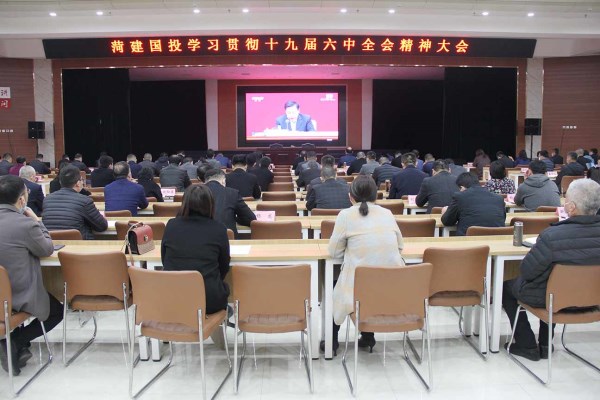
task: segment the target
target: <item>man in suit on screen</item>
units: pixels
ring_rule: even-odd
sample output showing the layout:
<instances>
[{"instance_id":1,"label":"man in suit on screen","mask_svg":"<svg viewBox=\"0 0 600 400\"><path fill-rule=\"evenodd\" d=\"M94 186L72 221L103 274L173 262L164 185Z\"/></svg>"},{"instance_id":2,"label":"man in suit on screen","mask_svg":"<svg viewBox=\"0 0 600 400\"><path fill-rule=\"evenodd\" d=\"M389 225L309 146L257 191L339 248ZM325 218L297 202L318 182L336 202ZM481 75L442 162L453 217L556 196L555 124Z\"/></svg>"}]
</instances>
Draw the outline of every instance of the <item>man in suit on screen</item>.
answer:
<instances>
[{"instance_id":1,"label":"man in suit on screen","mask_svg":"<svg viewBox=\"0 0 600 400\"><path fill-rule=\"evenodd\" d=\"M295 101L289 101L284 104L285 114L280 116L276 120L276 127L282 129L292 131L315 131L310 115L300 113L299 111L300 105Z\"/></svg>"}]
</instances>

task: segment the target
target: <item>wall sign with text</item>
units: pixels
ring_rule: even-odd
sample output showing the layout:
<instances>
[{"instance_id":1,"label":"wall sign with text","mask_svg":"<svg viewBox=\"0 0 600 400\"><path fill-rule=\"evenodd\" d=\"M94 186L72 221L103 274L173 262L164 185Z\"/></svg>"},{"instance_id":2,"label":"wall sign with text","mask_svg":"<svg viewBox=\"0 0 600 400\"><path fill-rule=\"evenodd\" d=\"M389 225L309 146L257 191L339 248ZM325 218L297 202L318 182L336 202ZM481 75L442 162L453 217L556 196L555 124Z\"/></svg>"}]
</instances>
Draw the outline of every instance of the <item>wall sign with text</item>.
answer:
<instances>
[{"instance_id":1,"label":"wall sign with text","mask_svg":"<svg viewBox=\"0 0 600 400\"><path fill-rule=\"evenodd\" d=\"M514 39L450 37L409 36L319 35L234 35L230 36L201 36L133 37L100 38L86 39L44 39L43 44L47 59L70 58L107 58L212 55L384 55L417 56L486 57L511 57L528 58L533 57L536 43L536 39Z\"/></svg>"}]
</instances>

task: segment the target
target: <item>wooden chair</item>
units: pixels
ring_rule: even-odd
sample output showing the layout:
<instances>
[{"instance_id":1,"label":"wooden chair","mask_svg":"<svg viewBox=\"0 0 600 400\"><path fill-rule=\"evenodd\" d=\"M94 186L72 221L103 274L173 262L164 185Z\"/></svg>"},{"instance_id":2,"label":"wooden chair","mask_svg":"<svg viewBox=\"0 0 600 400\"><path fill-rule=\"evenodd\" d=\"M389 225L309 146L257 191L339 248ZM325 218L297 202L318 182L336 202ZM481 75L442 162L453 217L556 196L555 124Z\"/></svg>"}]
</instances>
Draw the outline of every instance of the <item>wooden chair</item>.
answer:
<instances>
[{"instance_id":1,"label":"wooden chair","mask_svg":"<svg viewBox=\"0 0 600 400\"><path fill-rule=\"evenodd\" d=\"M310 392L314 392L311 342L311 319L310 296L311 270L309 265L302 265L258 267L260 266L233 265L231 269L233 288L235 326L234 342L234 389L237 394L246 348L246 332L272 334L301 331L301 356L305 365L309 383ZM242 333L243 346L240 359L238 364L238 344L239 332Z\"/></svg>"},{"instance_id":2,"label":"wooden chair","mask_svg":"<svg viewBox=\"0 0 600 400\"><path fill-rule=\"evenodd\" d=\"M600 321L600 265L585 266L581 265L564 265L558 264L553 267L548 280L546 294L546 308L538 308L519 302L515 318L515 322L507 350L509 357L523 368L542 384L550 384L552 377L552 348L553 336L551 332L553 323L564 324L561 340L563 346L567 353L600 373L600 368L573 351L566 346L565 339L568 324L577 324L592 323ZM511 354L510 349L514 339L515 329L521 311L528 311L549 325L548 343L543 344L548 346L547 380L544 380Z\"/></svg>"},{"instance_id":3,"label":"wooden chair","mask_svg":"<svg viewBox=\"0 0 600 400\"><path fill-rule=\"evenodd\" d=\"M378 267L371 266L367 267L359 266L355 269L354 294L354 311L347 319L347 325L345 341L345 347L342 359L342 363L352 395L356 397L358 382L358 340L360 331L378 333L403 332L403 357L428 391L432 386L432 371L430 346L429 309L430 282L433 268L431 264L425 263L410 266ZM407 349L407 331L419 330L424 331L426 337L428 361L429 383L424 379L415 367L409 357ZM346 365L351 321L354 325L354 363L353 380Z\"/></svg>"},{"instance_id":4,"label":"wooden chair","mask_svg":"<svg viewBox=\"0 0 600 400\"><path fill-rule=\"evenodd\" d=\"M132 290L135 294L133 309L133 316L134 322L130 332L132 345L130 346L129 363L129 394L131 398L136 398L166 372L171 365L173 357L173 342L199 343L200 365L200 379L202 383L202 397L206 400L206 375L204 357L204 341L222 325L228 367L228 371L212 397L214 398L230 375L232 370L227 341L227 310L222 310L212 314L206 314L206 296L203 276L197 271L157 271L138 268L128 268ZM146 384L137 393L133 392L134 369L135 365L134 358L135 334L136 325L140 327L141 336L149 337L164 341L169 342L170 355L167 364Z\"/></svg>"},{"instance_id":5,"label":"wooden chair","mask_svg":"<svg viewBox=\"0 0 600 400\"><path fill-rule=\"evenodd\" d=\"M106 218L115 217L131 217L132 215L131 211L127 210L117 210L115 211L105 211L104 213Z\"/></svg>"},{"instance_id":6,"label":"wooden chair","mask_svg":"<svg viewBox=\"0 0 600 400\"><path fill-rule=\"evenodd\" d=\"M342 178L343 179L348 183L352 183L354 179L354 176L352 175L350 176L338 176L338 178Z\"/></svg>"},{"instance_id":7,"label":"wooden chair","mask_svg":"<svg viewBox=\"0 0 600 400\"><path fill-rule=\"evenodd\" d=\"M183 200L184 193L182 192L178 192L174 194L173 202L177 202L181 203Z\"/></svg>"},{"instance_id":8,"label":"wooden chair","mask_svg":"<svg viewBox=\"0 0 600 400\"><path fill-rule=\"evenodd\" d=\"M155 183L160 184L160 177L154 177L153 180Z\"/></svg>"},{"instance_id":9,"label":"wooden chair","mask_svg":"<svg viewBox=\"0 0 600 400\"><path fill-rule=\"evenodd\" d=\"M383 192L379 191L378 191L376 199L378 200L382 200L383 198Z\"/></svg>"},{"instance_id":10,"label":"wooden chair","mask_svg":"<svg viewBox=\"0 0 600 400\"><path fill-rule=\"evenodd\" d=\"M89 197L91 198L93 202L104 202L105 200L104 194L102 193L95 193L97 194L92 193Z\"/></svg>"},{"instance_id":11,"label":"wooden chair","mask_svg":"<svg viewBox=\"0 0 600 400\"><path fill-rule=\"evenodd\" d=\"M145 221L144 224L150 226L152 230L154 240L162 240L164 233L165 227L165 223L161 221ZM138 221L115 221L115 227L117 236L117 240L124 240L127 232L131 224L134 224Z\"/></svg>"},{"instance_id":12,"label":"wooden chair","mask_svg":"<svg viewBox=\"0 0 600 400\"><path fill-rule=\"evenodd\" d=\"M378 205L391 211L393 215L402 215L404 211L404 203L402 202L395 202L379 201L381 202L376 202L376 205Z\"/></svg>"},{"instance_id":13,"label":"wooden chair","mask_svg":"<svg viewBox=\"0 0 600 400\"><path fill-rule=\"evenodd\" d=\"M333 232L335 224L335 220L322 220L320 230L321 228L320 238L323 239L330 239L331 236Z\"/></svg>"},{"instance_id":14,"label":"wooden chair","mask_svg":"<svg viewBox=\"0 0 600 400\"><path fill-rule=\"evenodd\" d=\"M565 195L570 185L574 180L586 178L583 176L563 176L561 180L561 195Z\"/></svg>"},{"instance_id":15,"label":"wooden chair","mask_svg":"<svg viewBox=\"0 0 600 400\"><path fill-rule=\"evenodd\" d=\"M75 229L68 229L66 230L59 230L49 231L50 236L52 240L83 240L82 236L80 231Z\"/></svg>"},{"instance_id":16,"label":"wooden chair","mask_svg":"<svg viewBox=\"0 0 600 400\"><path fill-rule=\"evenodd\" d=\"M442 214L443 207L433 207L431 210L431 214Z\"/></svg>"},{"instance_id":17,"label":"wooden chair","mask_svg":"<svg viewBox=\"0 0 600 400\"><path fill-rule=\"evenodd\" d=\"M297 206L295 202L291 202L282 204L280 203L260 202L261 203L257 203L256 208L257 211L274 211L276 216L297 216L298 214Z\"/></svg>"},{"instance_id":18,"label":"wooden chair","mask_svg":"<svg viewBox=\"0 0 600 400\"><path fill-rule=\"evenodd\" d=\"M515 222L523 222L523 234L540 234L544 230L550 226L550 224L558 222L558 216L538 217L530 216L532 217L515 217L511 219L510 225L513 226Z\"/></svg>"},{"instance_id":19,"label":"wooden chair","mask_svg":"<svg viewBox=\"0 0 600 400\"><path fill-rule=\"evenodd\" d=\"M510 226L506 227L492 227L470 226L466 232L466 236L472 236L505 235L513 235L514 227Z\"/></svg>"},{"instance_id":20,"label":"wooden chair","mask_svg":"<svg viewBox=\"0 0 600 400\"><path fill-rule=\"evenodd\" d=\"M291 176L274 176L273 179L274 179L273 183L291 183L292 181L292 180ZM292 185L292 189L293 191L293 187Z\"/></svg>"},{"instance_id":21,"label":"wooden chair","mask_svg":"<svg viewBox=\"0 0 600 400\"><path fill-rule=\"evenodd\" d=\"M95 193L99 193L103 194L104 192L104 187L92 187L85 189L87 190L93 194Z\"/></svg>"},{"instance_id":22,"label":"wooden chair","mask_svg":"<svg viewBox=\"0 0 600 400\"><path fill-rule=\"evenodd\" d=\"M321 216L334 215L338 215L339 213L342 209L327 209L313 208L311 211L311 215L314 216Z\"/></svg>"},{"instance_id":23,"label":"wooden chair","mask_svg":"<svg viewBox=\"0 0 600 400\"><path fill-rule=\"evenodd\" d=\"M536 212L556 212L556 211L558 207L554 206L539 206L536 210Z\"/></svg>"},{"instance_id":24,"label":"wooden chair","mask_svg":"<svg viewBox=\"0 0 600 400\"><path fill-rule=\"evenodd\" d=\"M6 341L9 384L11 394L15 397L22 393L24 389L38 377L52 362L53 356L46 333L43 321L38 320L41 326L43 334L43 338L48 352L48 357L44 364L21 386L15 390L14 380L14 376L20 373L13 369L12 350L12 342L11 333L31 317L31 314L24 312L14 312L12 308L12 289L8 273L4 267L0 266L0 302L2 305L2 312L0 312L0 336L4 336Z\"/></svg>"},{"instance_id":25,"label":"wooden chair","mask_svg":"<svg viewBox=\"0 0 600 400\"><path fill-rule=\"evenodd\" d=\"M153 202L157 202L157 198L155 197L148 197L146 198L149 203Z\"/></svg>"},{"instance_id":26,"label":"wooden chair","mask_svg":"<svg viewBox=\"0 0 600 400\"><path fill-rule=\"evenodd\" d=\"M180 204L172 203L171 204L165 203L154 203L153 208L154 216L159 217L176 217L181 207Z\"/></svg>"},{"instance_id":27,"label":"wooden chair","mask_svg":"<svg viewBox=\"0 0 600 400\"><path fill-rule=\"evenodd\" d=\"M396 219L396 221L403 237L435 237L436 220L432 218L431 219L427 218L428 219L422 218L424 219Z\"/></svg>"},{"instance_id":28,"label":"wooden chair","mask_svg":"<svg viewBox=\"0 0 600 400\"><path fill-rule=\"evenodd\" d=\"M279 192L294 191L294 186L292 182L288 182L274 182L269 184L268 187L268 191L271 192Z\"/></svg>"},{"instance_id":29,"label":"wooden chair","mask_svg":"<svg viewBox=\"0 0 600 400\"><path fill-rule=\"evenodd\" d=\"M255 198L251 196L247 196L242 198L244 202L249 202L256 201L256 199Z\"/></svg>"},{"instance_id":30,"label":"wooden chair","mask_svg":"<svg viewBox=\"0 0 600 400\"><path fill-rule=\"evenodd\" d=\"M253 220L251 223L251 239L302 239L302 226L300 221L280 221L270 222Z\"/></svg>"},{"instance_id":31,"label":"wooden chair","mask_svg":"<svg viewBox=\"0 0 600 400\"><path fill-rule=\"evenodd\" d=\"M228 240L233 240L235 239L235 235L233 231L234 230L228 229L227 228L227 232Z\"/></svg>"},{"instance_id":32,"label":"wooden chair","mask_svg":"<svg viewBox=\"0 0 600 400\"><path fill-rule=\"evenodd\" d=\"M294 192L263 192L262 195L262 200L265 201L296 201L296 193Z\"/></svg>"},{"instance_id":33,"label":"wooden chair","mask_svg":"<svg viewBox=\"0 0 600 400\"><path fill-rule=\"evenodd\" d=\"M123 310L125 315L126 328L129 333L129 320L128 309L131 304L127 261L125 254L120 251L88 254L84 252L80 254L63 250L58 253L64 281L63 314L63 337L62 341L63 365L68 366L95 341L97 329L96 312L101 311L112 311ZM67 313L69 305L72 311L89 311L94 313L92 317L94 328L92 338L88 341L68 360L66 355L67 333ZM127 343L130 347L129 335L127 335Z\"/></svg>"}]
</instances>

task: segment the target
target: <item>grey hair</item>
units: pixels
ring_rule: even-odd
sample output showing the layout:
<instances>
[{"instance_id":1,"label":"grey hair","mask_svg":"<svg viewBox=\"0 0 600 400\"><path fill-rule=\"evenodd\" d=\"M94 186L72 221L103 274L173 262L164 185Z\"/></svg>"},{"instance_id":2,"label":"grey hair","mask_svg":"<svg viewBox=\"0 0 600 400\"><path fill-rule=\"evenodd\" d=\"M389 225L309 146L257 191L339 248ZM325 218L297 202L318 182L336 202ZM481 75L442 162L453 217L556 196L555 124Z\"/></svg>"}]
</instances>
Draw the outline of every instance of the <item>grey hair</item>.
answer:
<instances>
[{"instance_id":1,"label":"grey hair","mask_svg":"<svg viewBox=\"0 0 600 400\"><path fill-rule=\"evenodd\" d=\"M36 173L35 169L33 167L29 166L23 166L19 171L19 177L22 178L28 179L35 175Z\"/></svg>"},{"instance_id":2,"label":"grey hair","mask_svg":"<svg viewBox=\"0 0 600 400\"><path fill-rule=\"evenodd\" d=\"M600 184L590 179L577 179L570 184L567 192L566 197L575 204L581 215L595 215L600 208Z\"/></svg>"},{"instance_id":3,"label":"grey hair","mask_svg":"<svg viewBox=\"0 0 600 400\"><path fill-rule=\"evenodd\" d=\"M366 157L364 152L360 151L358 152L356 157L359 158L364 158Z\"/></svg>"},{"instance_id":4,"label":"grey hair","mask_svg":"<svg viewBox=\"0 0 600 400\"><path fill-rule=\"evenodd\" d=\"M379 163L382 164L389 162L389 161L388 157L382 156L381 158L380 156Z\"/></svg>"}]
</instances>

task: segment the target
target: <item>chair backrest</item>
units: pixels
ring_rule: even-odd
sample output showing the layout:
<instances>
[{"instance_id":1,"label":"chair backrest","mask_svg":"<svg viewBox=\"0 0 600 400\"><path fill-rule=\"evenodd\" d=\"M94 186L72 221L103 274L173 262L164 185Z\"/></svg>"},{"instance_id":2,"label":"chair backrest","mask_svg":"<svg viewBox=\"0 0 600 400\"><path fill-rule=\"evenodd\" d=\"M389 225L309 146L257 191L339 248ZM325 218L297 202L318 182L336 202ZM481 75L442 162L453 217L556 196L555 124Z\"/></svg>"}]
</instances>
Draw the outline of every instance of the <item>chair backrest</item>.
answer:
<instances>
[{"instance_id":1,"label":"chair backrest","mask_svg":"<svg viewBox=\"0 0 600 400\"><path fill-rule=\"evenodd\" d=\"M295 192L263 192L262 195L262 200L265 201L296 201L296 196Z\"/></svg>"},{"instance_id":2,"label":"chair backrest","mask_svg":"<svg viewBox=\"0 0 600 400\"><path fill-rule=\"evenodd\" d=\"M315 208L311 210L311 215L316 216L317 216L338 215L339 213L342 209L325 209Z\"/></svg>"},{"instance_id":3,"label":"chair backrest","mask_svg":"<svg viewBox=\"0 0 600 400\"><path fill-rule=\"evenodd\" d=\"M98 253L77 253L64 250L58 253L58 255L64 280L67 284L67 300L71 301L75 296L82 295L94 296L105 295L111 296L119 300L123 301L123 292L122 285L124 282L129 290L129 280L127 272L128 267L125 254L119 251L104 252Z\"/></svg>"},{"instance_id":4,"label":"chair backrest","mask_svg":"<svg viewBox=\"0 0 600 400\"><path fill-rule=\"evenodd\" d=\"M157 198L155 197L148 197L146 198L149 203L152 202L157 202Z\"/></svg>"},{"instance_id":5,"label":"chair backrest","mask_svg":"<svg viewBox=\"0 0 600 400\"><path fill-rule=\"evenodd\" d=\"M254 315L282 315L295 316L300 320L305 320L305 311L304 300L310 300L311 269L309 265L301 264L299 265L266 267L242 265L233 265L231 269L233 288L233 300L240 300L239 315L240 320L245 320Z\"/></svg>"},{"instance_id":6,"label":"chair backrest","mask_svg":"<svg viewBox=\"0 0 600 400\"><path fill-rule=\"evenodd\" d=\"M175 217L179 211L180 208L180 204L174 204L154 203L153 206L153 211L155 216L160 217Z\"/></svg>"},{"instance_id":7,"label":"chair backrest","mask_svg":"<svg viewBox=\"0 0 600 400\"><path fill-rule=\"evenodd\" d=\"M568 188L573 181L578 179L582 179L585 177L583 176L563 176L561 180L561 193L565 195L568 189Z\"/></svg>"},{"instance_id":8,"label":"chair backrest","mask_svg":"<svg viewBox=\"0 0 600 400\"><path fill-rule=\"evenodd\" d=\"M556 211L558 207L554 206L539 206L536 210L536 212L556 212Z\"/></svg>"},{"instance_id":9,"label":"chair backrest","mask_svg":"<svg viewBox=\"0 0 600 400\"><path fill-rule=\"evenodd\" d=\"M511 226L505 227L492 227L470 226L466 232L466 236L477 236L500 235L512 235L515 229Z\"/></svg>"},{"instance_id":10,"label":"chair backrest","mask_svg":"<svg viewBox=\"0 0 600 400\"><path fill-rule=\"evenodd\" d=\"M161 221L151 221L145 222L144 220L144 224L150 226L152 230L154 240L162 240L164 234L165 228L165 223ZM115 225L117 236L117 240L124 240L127 232L129 228L131 223L135 223L138 221L116 221Z\"/></svg>"},{"instance_id":11,"label":"chair backrest","mask_svg":"<svg viewBox=\"0 0 600 400\"><path fill-rule=\"evenodd\" d=\"M443 207L432 207L431 212L431 214L441 214L443 209Z\"/></svg>"},{"instance_id":12,"label":"chair backrest","mask_svg":"<svg viewBox=\"0 0 600 400\"><path fill-rule=\"evenodd\" d=\"M274 183L286 183L290 182L291 184L292 180L291 175L289 176L279 176L279 175L273 177L274 181Z\"/></svg>"},{"instance_id":13,"label":"chair backrest","mask_svg":"<svg viewBox=\"0 0 600 400\"><path fill-rule=\"evenodd\" d=\"M198 309L206 311L205 289L203 277L198 271L158 271L139 268L128 268L132 289L135 293L134 302L137 307L135 324L139 324L144 321L151 321L159 323L180 323L198 331Z\"/></svg>"},{"instance_id":14,"label":"chair backrest","mask_svg":"<svg viewBox=\"0 0 600 400\"><path fill-rule=\"evenodd\" d=\"M379 191L377 193L376 199L378 200L382 200L383 198L383 192Z\"/></svg>"},{"instance_id":15,"label":"chair backrest","mask_svg":"<svg viewBox=\"0 0 600 400\"><path fill-rule=\"evenodd\" d=\"M49 231L50 236L52 240L82 240L83 238L80 231L79 231L75 229L70 229L66 230L59 230Z\"/></svg>"},{"instance_id":16,"label":"chair backrest","mask_svg":"<svg viewBox=\"0 0 600 400\"><path fill-rule=\"evenodd\" d=\"M155 183L160 184L160 177L154 177L153 180Z\"/></svg>"},{"instance_id":17,"label":"chair backrest","mask_svg":"<svg viewBox=\"0 0 600 400\"><path fill-rule=\"evenodd\" d=\"M422 320L425 314L424 300L430 296L430 283L433 265L426 263L408 266L388 266L374 267L358 266L355 271L354 292L354 301L360 301L360 320L365 321L371 317L380 316L406 315L415 316ZM390 332L395 329L390 325Z\"/></svg>"},{"instance_id":18,"label":"chair backrest","mask_svg":"<svg viewBox=\"0 0 600 400\"><path fill-rule=\"evenodd\" d=\"M548 281L546 295L547 303L547 309L549 305L549 295L552 293L554 297L553 306L555 313L567 307L581 307L600 306L600 265L566 265L556 264L553 268Z\"/></svg>"},{"instance_id":19,"label":"chair backrest","mask_svg":"<svg viewBox=\"0 0 600 400\"><path fill-rule=\"evenodd\" d=\"M300 221L279 221L271 222L255 220L251 222L251 239L302 239L302 226Z\"/></svg>"},{"instance_id":20,"label":"chair backrest","mask_svg":"<svg viewBox=\"0 0 600 400\"><path fill-rule=\"evenodd\" d=\"M242 199L244 202L248 202L255 201L254 197L250 196L245 196L247 197L242 197Z\"/></svg>"},{"instance_id":21,"label":"chair backrest","mask_svg":"<svg viewBox=\"0 0 600 400\"><path fill-rule=\"evenodd\" d=\"M234 230L228 229L227 230L227 234L228 240L233 240L235 239L235 235L233 231Z\"/></svg>"},{"instance_id":22,"label":"chair backrest","mask_svg":"<svg viewBox=\"0 0 600 400\"><path fill-rule=\"evenodd\" d=\"M549 227L551 223L559 222L558 216L539 217L535 217L515 217L511 219L510 225L513 226L515 222L523 222L523 234L540 234L544 230Z\"/></svg>"},{"instance_id":23,"label":"chair backrest","mask_svg":"<svg viewBox=\"0 0 600 400\"><path fill-rule=\"evenodd\" d=\"M175 193L173 200L175 202L181 202L183 201L183 197L184 193L182 192L177 192L179 193Z\"/></svg>"},{"instance_id":24,"label":"chair backrest","mask_svg":"<svg viewBox=\"0 0 600 400\"><path fill-rule=\"evenodd\" d=\"M376 204L391 211L393 215L402 215L404 210L404 203L402 202L390 202L383 201L379 202L376 202Z\"/></svg>"},{"instance_id":25,"label":"chair backrest","mask_svg":"<svg viewBox=\"0 0 600 400\"><path fill-rule=\"evenodd\" d=\"M274 182L269 184L268 187L268 191L270 192L274 192L278 191L280 192L289 191L293 191L294 189L293 183L290 181L288 182Z\"/></svg>"},{"instance_id":26,"label":"chair backrest","mask_svg":"<svg viewBox=\"0 0 600 400\"><path fill-rule=\"evenodd\" d=\"M276 216L297 216L298 211L297 206L295 202L291 202L282 204L278 203L273 204L267 203L256 203L256 211L275 211Z\"/></svg>"},{"instance_id":27,"label":"chair backrest","mask_svg":"<svg viewBox=\"0 0 600 400\"><path fill-rule=\"evenodd\" d=\"M352 183L354 179L354 175L349 175L351 176L340 176L338 177L343 179L348 183Z\"/></svg>"},{"instance_id":28,"label":"chair backrest","mask_svg":"<svg viewBox=\"0 0 600 400\"><path fill-rule=\"evenodd\" d=\"M321 239L329 239L331 236L333 232L335 224L335 220L322 220L321 223Z\"/></svg>"},{"instance_id":29,"label":"chair backrest","mask_svg":"<svg viewBox=\"0 0 600 400\"><path fill-rule=\"evenodd\" d=\"M9 313L12 308L12 290L10 282L8 273L4 267L0 265L0 304L2 307L0 314L0 322L5 323L4 312L3 308L4 302L7 302ZM5 326L3 323L0 327L0 335L5 335Z\"/></svg>"},{"instance_id":30,"label":"chair backrest","mask_svg":"<svg viewBox=\"0 0 600 400\"><path fill-rule=\"evenodd\" d=\"M127 210L117 210L115 211L104 211L105 217L131 217L132 215L131 211Z\"/></svg>"},{"instance_id":31,"label":"chair backrest","mask_svg":"<svg viewBox=\"0 0 600 400\"><path fill-rule=\"evenodd\" d=\"M285 171L275 169L277 170L273 171L274 177L282 176L283 177L290 177L291 179L291 173L289 170Z\"/></svg>"},{"instance_id":32,"label":"chair backrest","mask_svg":"<svg viewBox=\"0 0 600 400\"><path fill-rule=\"evenodd\" d=\"M91 187L89 188L85 188L91 193L99 193L103 194L104 192L104 187Z\"/></svg>"},{"instance_id":33,"label":"chair backrest","mask_svg":"<svg viewBox=\"0 0 600 400\"><path fill-rule=\"evenodd\" d=\"M431 279L431 295L441 292L448 291L476 291L480 296L483 292L483 279L486 275L487 260L489 253L489 246L475 246L477 247L459 248L426 248L423 257L423 262L430 263L433 265L433 271Z\"/></svg>"},{"instance_id":34,"label":"chair backrest","mask_svg":"<svg viewBox=\"0 0 600 400\"><path fill-rule=\"evenodd\" d=\"M396 219L396 221L403 237L435 237L436 220L432 218L431 219L427 218L428 219L422 218L424 219Z\"/></svg>"},{"instance_id":35,"label":"chair backrest","mask_svg":"<svg viewBox=\"0 0 600 400\"><path fill-rule=\"evenodd\" d=\"M92 193L89 197L95 202L104 202L105 200L104 194L102 193Z\"/></svg>"}]
</instances>

